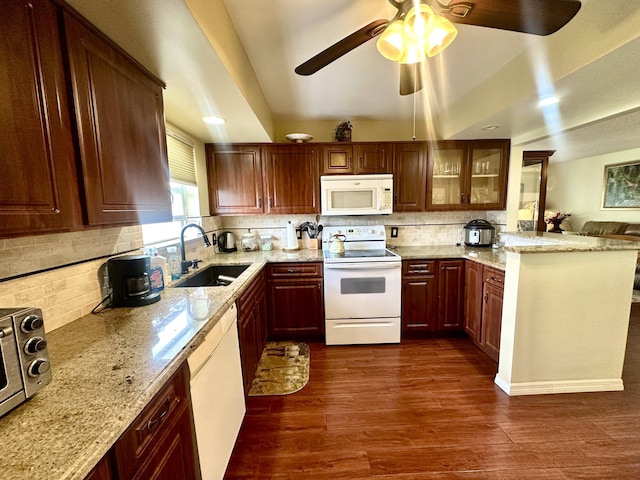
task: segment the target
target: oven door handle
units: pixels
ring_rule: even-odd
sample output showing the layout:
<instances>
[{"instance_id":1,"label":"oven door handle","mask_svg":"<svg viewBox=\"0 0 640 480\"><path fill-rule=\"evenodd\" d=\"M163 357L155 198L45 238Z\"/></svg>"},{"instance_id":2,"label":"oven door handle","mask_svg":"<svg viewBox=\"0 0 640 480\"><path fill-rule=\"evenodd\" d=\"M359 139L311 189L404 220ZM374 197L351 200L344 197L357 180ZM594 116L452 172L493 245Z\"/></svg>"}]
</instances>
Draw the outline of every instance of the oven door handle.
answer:
<instances>
[{"instance_id":1,"label":"oven door handle","mask_svg":"<svg viewBox=\"0 0 640 480\"><path fill-rule=\"evenodd\" d=\"M361 263L325 263L324 266L325 269L339 270L380 270L399 269L401 266L401 262L381 262L375 263L363 262Z\"/></svg>"}]
</instances>

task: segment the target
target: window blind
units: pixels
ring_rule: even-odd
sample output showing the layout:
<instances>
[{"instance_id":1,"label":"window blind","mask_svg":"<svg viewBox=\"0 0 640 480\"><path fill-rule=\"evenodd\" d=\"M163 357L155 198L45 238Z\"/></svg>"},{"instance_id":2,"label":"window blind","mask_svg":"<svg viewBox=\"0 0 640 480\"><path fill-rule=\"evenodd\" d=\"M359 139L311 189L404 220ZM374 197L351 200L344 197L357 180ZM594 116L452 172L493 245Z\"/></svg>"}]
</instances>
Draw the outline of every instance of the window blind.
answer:
<instances>
[{"instance_id":1,"label":"window blind","mask_svg":"<svg viewBox=\"0 0 640 480\"><path fill-rule=\"evenodd\" d=\"M167 131L167 148L170 176L172 181L186 185L197 186L195 168L195 159L194 144L191 140L172 131Z\"/></svg>"}]
</instances>

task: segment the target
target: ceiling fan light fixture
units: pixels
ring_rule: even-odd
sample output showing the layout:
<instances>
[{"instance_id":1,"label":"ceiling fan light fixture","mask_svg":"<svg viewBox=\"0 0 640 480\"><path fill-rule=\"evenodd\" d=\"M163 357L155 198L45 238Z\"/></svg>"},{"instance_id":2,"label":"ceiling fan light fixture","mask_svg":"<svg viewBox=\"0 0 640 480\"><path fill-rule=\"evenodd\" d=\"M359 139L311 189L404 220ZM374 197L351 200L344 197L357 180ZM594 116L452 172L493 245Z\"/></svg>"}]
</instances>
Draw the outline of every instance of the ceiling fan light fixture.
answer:
<instances>
[{"instance_id":1,"label":"ceiling fan light fixture","mask_svg":"<svg viewBox=\"0 0 640 480\"><path fill-rule=\"evenodd\" d=\"M432 27L429 37L425 45L426 54L428 57L432 57L440 53L451 44L457 35L457 30L453 23L444 17L437 15Z\"/></svg>"},{"instance_id":2,"label":"ceiling fan light fixture","mask_svg":"<svg viewBox=\"0 0 640 480\"><path fill-rule=\"evenodd\" d=\"M399 61L403 55L404 51L403 24L403 20L398 20L389 24L379 37L376 44L379 53L389 60L394 61Z\"/></svg>"},{"instance_id":3,"label":"ceiling fan light fixture","mask_svg":"<svg viewBox=\"0 0 640 480\"><path fill-rule=\"evenodd\" d=\"M403 30L403 35L407 43L423 43L429 38L434 20L435 14L430 6L425 4L421 4L416 7L411 8L404 19Z\"/></svg>"},{"instance_id":4,"label":"ceiling fan light fixture","mask_svg":"<svg viewBox=\"0 0 640 480\"><path fill-rule=\"evenodd\" d=\"M405 48L401 57L397 62L401 64L413 64L422 62L426 60L426 54L425 50L421 44L405 44Z\"/></svg>"}]
</instances>

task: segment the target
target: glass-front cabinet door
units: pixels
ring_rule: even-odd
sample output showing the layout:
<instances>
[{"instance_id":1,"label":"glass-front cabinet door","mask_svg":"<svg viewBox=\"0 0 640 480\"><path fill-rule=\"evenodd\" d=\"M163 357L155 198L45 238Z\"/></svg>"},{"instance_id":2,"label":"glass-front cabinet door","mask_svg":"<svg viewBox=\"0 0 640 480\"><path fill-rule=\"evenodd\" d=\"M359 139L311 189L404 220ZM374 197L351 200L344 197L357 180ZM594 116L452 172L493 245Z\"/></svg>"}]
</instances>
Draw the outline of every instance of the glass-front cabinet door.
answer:
<instances>
[{"instance_id":1,"label":"glass-front cabinet door","mask_svg":"<svg viewBox=\"0 0 640 480\"><path fill-rule=\"evenodd\" d=\"M467 201L471 209L500 209L505 208L507 163L506 159L508 152L504 142L477 141L472 143L469 149L469 187L467 191Z\"/></svg>"},{"instance_id":2,"label":"glass-front cabinet door","mask_svg":"<svg viewBox=\"0 0 640 480\"><path fill-rule=\"evenodd\" d=\"M446 210L460 208L464 203L464 176L467 153L467 148L464 142L437 142L429 144L429 180L427 188L427 210Z\"/></svg>"},{"instance_id":3,"label":"glass-front cabinet door","mask_svg":"<svg viewBox=\"0 0 640 480\"><path fill-rule=\"evenodd\" d=\"M509 140L472 140L470 141L451 141L431 142L428 147L429 154L427 192L427 210L433 211L442 210L496 210L505 208L506 202L507 161L510 144Z\"/></svg>"}]
</instances>

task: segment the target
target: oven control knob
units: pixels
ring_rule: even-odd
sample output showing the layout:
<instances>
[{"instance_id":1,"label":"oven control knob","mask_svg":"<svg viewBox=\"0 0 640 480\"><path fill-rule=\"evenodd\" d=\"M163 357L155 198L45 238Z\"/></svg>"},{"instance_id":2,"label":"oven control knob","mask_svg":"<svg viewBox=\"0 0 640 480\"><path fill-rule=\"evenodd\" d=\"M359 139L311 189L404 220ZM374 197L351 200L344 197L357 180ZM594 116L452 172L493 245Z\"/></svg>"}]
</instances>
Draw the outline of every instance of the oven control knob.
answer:
<instances>
[{"instance_id":1,"label":"oven control knob","mask_svg":"<svg viewBox=\"0 0 640 480\"><path fill-rule=\"evenodd\" d=\"M47 343L45 339L39 337L35 337L28 340L25 345L24 350L26 354L35 354L43 350L47 347Z\"/></svg>"},{"instance_id":2,"label":"oven control knob","mask_svg":"<svg viewBox=\"0 0 640 480\"><path fill-rule=\"evenodd\" d=\"M37 359L29 364L27 372L30 377L34 378L47 372L50 368L50 362L46 360L42 359Z\"/></svg>"},{"instance_id":3,"label":"oven control knob","mask_svg":"<svg viewBox=\"0 0 640 480\"><path fill-rule=\"evenodd\" d=\"M21 323L21 329L24 333L28 333L35 330L42 328L43 324L43 320L40 316L34 315L27 315Z\"/></svg>"}]
</instances>

